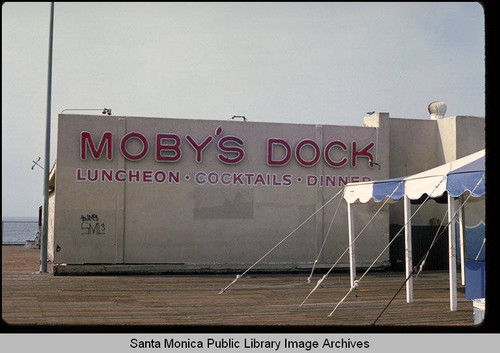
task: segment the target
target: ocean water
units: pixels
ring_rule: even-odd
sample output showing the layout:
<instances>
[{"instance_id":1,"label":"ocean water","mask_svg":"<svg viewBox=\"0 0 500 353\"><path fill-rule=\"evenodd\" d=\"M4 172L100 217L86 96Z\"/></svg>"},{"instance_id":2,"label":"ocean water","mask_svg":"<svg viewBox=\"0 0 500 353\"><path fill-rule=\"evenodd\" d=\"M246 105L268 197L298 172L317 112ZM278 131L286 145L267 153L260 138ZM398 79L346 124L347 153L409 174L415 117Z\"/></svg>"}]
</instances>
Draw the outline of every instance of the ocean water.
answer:
<instances>
[{"instance_id":1,"label":"ocean water","mask_svg":"<svg viewBox=\"0 0 500 353\"><path fill-rule=\"evenodd\" d=\"M24 244L28 240L34 240L38 231L38 218L34 217L2 217L2 244Z\"/></svg>"}]
</instances>

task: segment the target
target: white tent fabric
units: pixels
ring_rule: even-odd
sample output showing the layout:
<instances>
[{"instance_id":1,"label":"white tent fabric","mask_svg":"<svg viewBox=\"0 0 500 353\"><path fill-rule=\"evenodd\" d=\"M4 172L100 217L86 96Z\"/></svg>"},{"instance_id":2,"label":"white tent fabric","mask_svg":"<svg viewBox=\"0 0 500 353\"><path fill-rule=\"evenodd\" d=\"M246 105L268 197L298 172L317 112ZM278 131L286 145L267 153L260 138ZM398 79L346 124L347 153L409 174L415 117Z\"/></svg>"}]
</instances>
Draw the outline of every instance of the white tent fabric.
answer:
<instances>
[{"instance_id":1,"label":"white tent fabric","mask_svg":"<svg viewBox=\"0 0 500 353\"><path fill-rule=\"evenodd\" d=\"M430 195L431 198L436 198L444 195L447 190L448 183L442 181L447 178L449 174L461 168L470 164L485 156L485 150L483 150L438 167L405 178L405 193L411 200L415 200L419 199L425 195ZM484 173L484 161L483 163L482 169ZM461 195L453 195L456 197Z\"/></svg>"},{"instance_id":2,"label":"white tent fabric","mask_svg":"<svg viewBox=\"0 0 500 353\"><path fill-rule=\"evenodd\" d=\"M478 167L467 172L480 171L484 171L484 163L485 149L482 150L457 160L420 173L402 178L390 179L386 180L347 184L345 189L344 198L348 203L366 203L372 200L376 202L380 202L385 200L390 197L389 203L399 202L405 194L410 200L417 200L427 195L433 198L442 197L447 190L447 184L446 179L448 175L458 170L471 164ZM475 163L482 158L482 163ZM461 196L455 194L454 197Z\"/></svg>"},{"instance_id":3,"label":"white tent fabric","mask_svg":"<svg viewBox=\"0 0 500 353\"><path fill-rule=\"evenodd\" d=\"M404 178L398 178L396 179L391 179L379 181L352 183L346 184L344 195L344 199L349 203L366 203L372 200L376 202L382 202L387 201L387 203L394 203L398 201L403 197L404 191Z\"/></svg>"},{"instance_id":4,"label":"white tent fabric","mask_svg":"<svg viewBox=\"0 0 500 353\"><path fill-rule=\"evenodd\" d=\"M485 149L457 160L408 177L361 183L350 183L345 186L344 198L348 204L351 286L354 286L356 272L353 217L351 204L370 202L369 201L393 203L403 199L405 211L405 250L406 274L409 279L406 284L407 302L413 302L413 284L411 276L413 270L411 240L411 214L410 205L412 200L420 200L428 198L443 198L445 195L448 203L448 219L452 220L456 215L456 199L468 191L472 197L482 197L485 193ZM450 286L450 311L457 310L455 227L448 226ZM460 225L460 241L462 250L464 242L462 208L458 208L458 216ZM464 269L462 265L462 284L465 284Z\"/></svg>"}]
</instances>

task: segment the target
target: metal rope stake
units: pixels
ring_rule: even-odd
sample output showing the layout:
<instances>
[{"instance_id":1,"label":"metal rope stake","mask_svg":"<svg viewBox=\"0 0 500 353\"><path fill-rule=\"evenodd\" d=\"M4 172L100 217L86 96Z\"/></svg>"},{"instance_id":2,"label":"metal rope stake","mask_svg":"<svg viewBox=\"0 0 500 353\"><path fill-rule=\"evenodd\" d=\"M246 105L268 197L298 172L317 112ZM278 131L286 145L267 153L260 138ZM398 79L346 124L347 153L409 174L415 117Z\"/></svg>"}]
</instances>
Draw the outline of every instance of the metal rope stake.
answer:
<instances>
[{"instance_id":1,"label":"metal rope stake","mask_svg":"<svg viewBox=\"0 0 500 353\"><path fill-rule=\"evenodd\" d=\"M355 280L354 283L353 287L352 285L348 292L337 304L333 310L328 316L329 317L331 317L333 313L334 313L338 306L343 303L349 294L359 286L359 280Z\"/></svg>"},{"instance_id":2,"label":"metal rope stake","mask_svg":"<svg viewBox=\"0 0 500 353\"><path fill-rule=\"evenodd\" d=\"M375 325L375 324L387 309L398 294L402 289L411 276L414 274L417 276L422 270L426 260L432 248L435 244L440 236L444 233L444 229L450 226L455 219L459 212L464 206L473 193L480 184L484 177L484 173L483 175L469 195L464 201L461 205L458 210L456 210L453 216L442 230L437 232L435 237L428 250L424 256L421 260L419 265L415 266L409 276L407 277L402 285L374 321L371 325Z\"/></svg>"},{"instance_id":3,"label":"metal rope stake","mask_svg":"<svg viewBox=\"0 0 500 353\"><path fill-rule=\"evenodd\" d=\"M329 274L342 258L348 251L350 247L361 235L365 231L368 226L382 209L403 182L402 180L396 187L390 195L383 203L364 227L348 246L332 266L322 278L318 280L316 285L310 292L307 296L299 306L300 308L316 290L327 277Z\"/></svg>"},{"instance_id":4,"label":"metal rope stake","mask_svg":"<svg viewBox=\"0 0 500 353\"><path fill-rule=\"evenodd\" d=\"M241 274L236 276L236 278L228 285L219 292L219 294L225 294L228 288L238 281L242 277L273 251L287 239L309 220L321 210L336 197L344 190L342 189L312 214L298 226L293 230L284 238L252 265L246 270Z\"/></svg>"},{"instance_id":5,"label":"metal rope stake","mask_svg":"<svg viewBox=\"0 0 500 353\"><path fill-rule=\"evenodd\" d=\"M340 305L347 297L359 284L359 283L371 269L378 260L383 254L386 251L399 235L404 228L421 208L430 197L432 194L447 177L443 177L433 190L426 198L413 214L412 214L410 218L400 230L388 244L382 251L358 280L354 284L350 289L343 299L339 302L328 316L331 317L336 310Z\"/></svg>"}]
</instances>

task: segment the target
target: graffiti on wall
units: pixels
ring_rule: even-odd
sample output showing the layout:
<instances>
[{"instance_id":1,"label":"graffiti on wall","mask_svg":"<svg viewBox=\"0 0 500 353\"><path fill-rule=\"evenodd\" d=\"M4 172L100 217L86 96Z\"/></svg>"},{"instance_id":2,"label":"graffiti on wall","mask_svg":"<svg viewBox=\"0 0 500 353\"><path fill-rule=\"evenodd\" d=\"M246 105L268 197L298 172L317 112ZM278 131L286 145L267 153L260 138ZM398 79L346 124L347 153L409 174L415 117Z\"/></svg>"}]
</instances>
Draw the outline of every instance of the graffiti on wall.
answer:
<instances>
[{"instance_id":1,"label":"graffiti on wall","mask_svg":"<svg viewBox=\"0 0 500 353\"><path fill-rule=\"evenodd\" d=\"M85 215L81 215L80 218L81 223L80 225L81 231L81 235L104 235L106 230L105 223L98 218L100 217L96 214L87 214Z\"/></svg>"}]
</instances>

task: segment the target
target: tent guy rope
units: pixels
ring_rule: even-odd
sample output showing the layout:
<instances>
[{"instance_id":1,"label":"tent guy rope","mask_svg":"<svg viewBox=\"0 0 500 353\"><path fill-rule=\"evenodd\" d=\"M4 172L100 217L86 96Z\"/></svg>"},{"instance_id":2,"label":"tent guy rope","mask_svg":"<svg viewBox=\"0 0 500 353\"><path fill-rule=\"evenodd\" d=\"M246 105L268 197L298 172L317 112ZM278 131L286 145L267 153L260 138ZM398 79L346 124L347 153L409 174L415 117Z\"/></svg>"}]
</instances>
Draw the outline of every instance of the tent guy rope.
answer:
<instances>
[{"instance_id":1,"label":"tent guy rope","mask_svg":"<svg viewBox=\"0 0 500 353\"><path fill-rule=\"evenodd\" d=\"M482 250L483 250L486 240L486 237L484 237L482 243L482 244L478 252L476 258L475 256L475 261L477 261L478 260Z\"/></svg>"},{"instance_id":2,"label":"tent guy rope","mask_svg":"<svg viewBox=\"0 0 500 353\"><path fill-rule=\"evenodd\" d=\"M358 286L361 281L371 269L374 265L400 234L405 227L422 207L432 194L441 184L447 177L443 177L440 181L435 187L433 191L427 195L425 199L407 221L405 224L398 232L388 244L380 253L359 279L354 284L349 290L347 294L339 301L335 307L330 313L327 317L331 317L337 309L345 300L352 291Z\"/></svg>"},{"instance_id":3,"label":"tent guy rope","mask_svg":"<svg viewBox=\"0 0 500 353\"><path fill-rule=\"evenodd\" d=\"M331 267L323 277L318 280L315 286L299 306L300 308L317 289L321 284L328 276L330 273L342 258L349 250L352 245L361 235L366 230L368 226L383 208L397 190L403 181L401 181L395 188L389 197L385 199L385 200L379 208L363 228L353 240L351 244L349 244L342 254L341 254L337 260Z\"/></svg>"},{"instance_id":4,"label":"tent guy rope","mask_svg":"<svg viewBox=\"0 0 500 353\"><path fill-rule=\"evenodd\" d=\"M326 206L334 199L343 192L344 189L342 189L338 192L313 213L299 225L286 236L265 254L258 260L242 273L240 275L236 275L235 279L228 285L219 292L219 294L225 294L228 289L260 262L279 246L285 241L308 221Z\"/></svg>"},{"instance_id":5,"label":"tent guy rope","mask_svg":"<svg viewBox=\"0 0 500 353\"><path fill-rule=\"evenodd\" d=\"M321 247L315 260L312 267L311 272L307 280L308 283L310 283L317 263L318 262L323 250L331 230L333 224L340 206L342 199L342 197L341 197L338 204L331 221L329 227L327 231Z\"/></svg>"},{"instance_id":6,"label":"tent guy rope","mask_svg":"<svg viewBox=\"0 0 500 353\"><path fill-rule=\"evenodd\" d=\"M439 226L437 230L429 248L429 250L422 258L420 265L419 264L419 269L415 275L415 278L418 278L419 273L421 272L429 254L430 254L430 250L435 244L440 236L441 236L440 227L442 227L444 223L444 221L448 213L447 210L446 210L439 224Z\"/></svg>"},{"instance_id":7,"label":"tent guy rope","mask_svg":"<svg viewBox=\"0 0 500 353\"><path fill-rule=\"evenodd\" d=\"M452 225L460 211L465 205L476 189L480 184L484 177L484 173L483 175L477 183L473 190L470 193L451 218L446 225L442 229L437 231L433 241L430 246L426 253L422 258L417 266L414 267L412 271L407 277L401 286L395 294L373 322L372 325L375 325L376 323L387 309L411 277L411 276L415 275L417 277L422 270L426 260L431 250L436 243L440 236L444 233L446 228ZM443 216L440 226L441 229L444 218Z\"/></svg>"}]
</instances>

